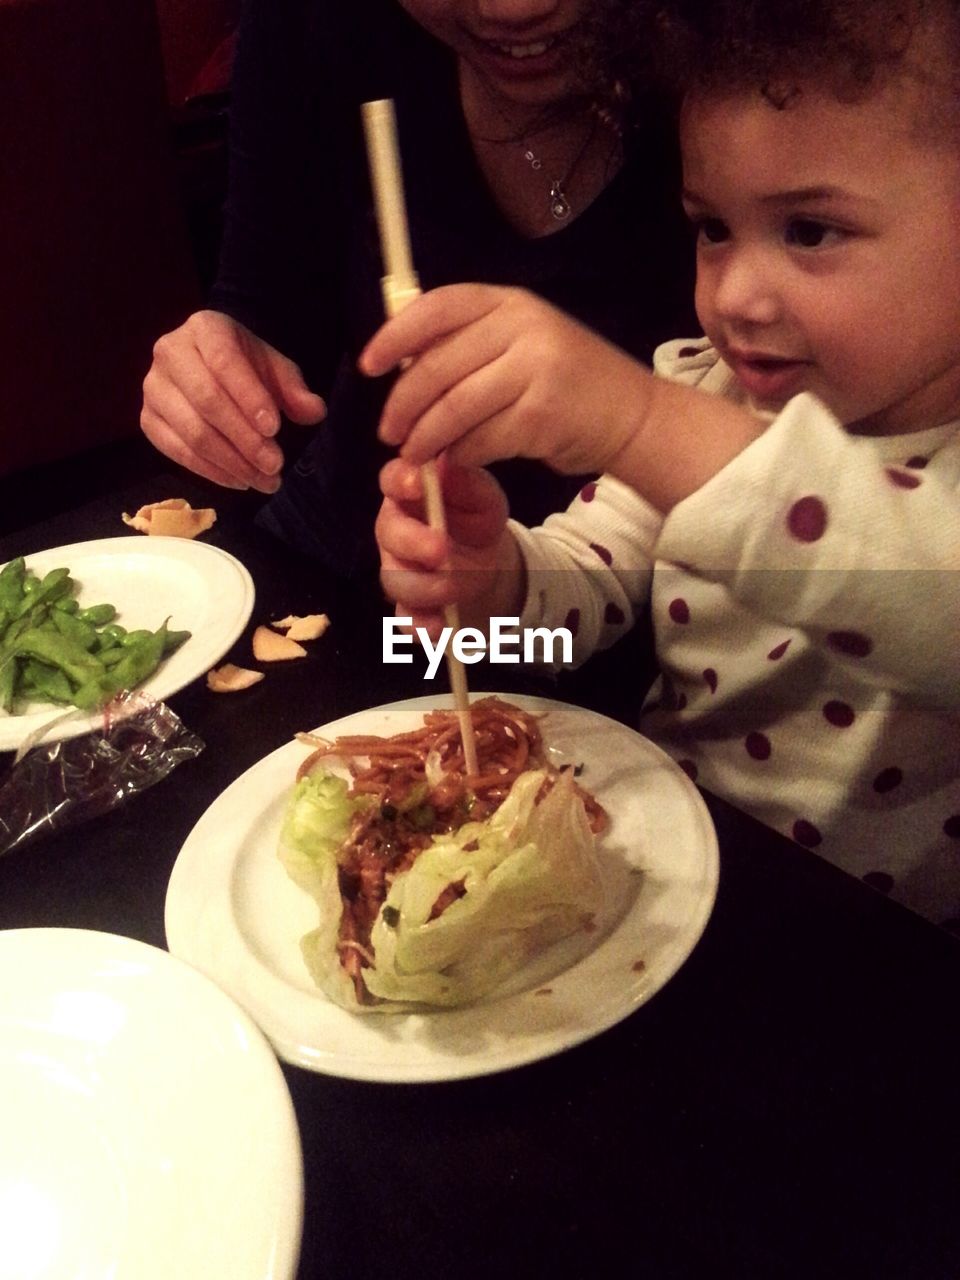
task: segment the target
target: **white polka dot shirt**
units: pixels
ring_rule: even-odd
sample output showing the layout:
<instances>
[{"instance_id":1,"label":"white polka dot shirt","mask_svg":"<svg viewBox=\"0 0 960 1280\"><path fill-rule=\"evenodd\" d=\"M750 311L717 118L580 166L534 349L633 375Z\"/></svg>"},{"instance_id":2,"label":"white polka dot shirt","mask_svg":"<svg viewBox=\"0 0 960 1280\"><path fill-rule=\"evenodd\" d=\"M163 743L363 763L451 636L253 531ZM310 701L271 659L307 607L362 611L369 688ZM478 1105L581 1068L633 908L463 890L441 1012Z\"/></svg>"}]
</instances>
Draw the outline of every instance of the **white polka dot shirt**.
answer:
<instances>
[{"instance_id":1,"label":"white polka dot shirt","mask_svg":"<svg viewBox=\"0 0 960 1280\"><path fill-rule=\"evenodd\" d=\"M643 608L650 607L662 675L643 706L639 727L705 787L940 924L960 923L960 423L902 436L875 438L849 435L813 396L792 399L755 443L664 518L628 487L608 476L586 486L570 507L534 531L512 524L526 563L529 588L522 626L567 626L574 634L575 664L618 639ZM731 374L705 340L668 343L656 353L657 373L739 399Z\"/></svg>"}]
</instances>

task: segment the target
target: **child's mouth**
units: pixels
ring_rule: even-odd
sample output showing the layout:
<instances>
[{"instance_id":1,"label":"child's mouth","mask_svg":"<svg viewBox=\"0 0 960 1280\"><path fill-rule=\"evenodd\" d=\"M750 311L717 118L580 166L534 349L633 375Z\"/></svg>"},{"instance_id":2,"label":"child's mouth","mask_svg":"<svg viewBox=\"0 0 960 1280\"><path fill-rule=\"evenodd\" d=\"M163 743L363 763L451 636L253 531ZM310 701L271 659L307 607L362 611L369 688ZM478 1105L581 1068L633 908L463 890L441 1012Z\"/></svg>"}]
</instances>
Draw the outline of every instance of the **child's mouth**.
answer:
<instances>
[{"instance_id":1,"label":"child's mouth","mask_svg":"<svg viewBox=\"0 0 960 1280\"><path fill-rule=\"evenodd\" d=\"M785 357L733 350L727 353L725 358L743 389L755 400L783 402L800 391L809 366L809 362Z\"/></svg>"}]
</instances>

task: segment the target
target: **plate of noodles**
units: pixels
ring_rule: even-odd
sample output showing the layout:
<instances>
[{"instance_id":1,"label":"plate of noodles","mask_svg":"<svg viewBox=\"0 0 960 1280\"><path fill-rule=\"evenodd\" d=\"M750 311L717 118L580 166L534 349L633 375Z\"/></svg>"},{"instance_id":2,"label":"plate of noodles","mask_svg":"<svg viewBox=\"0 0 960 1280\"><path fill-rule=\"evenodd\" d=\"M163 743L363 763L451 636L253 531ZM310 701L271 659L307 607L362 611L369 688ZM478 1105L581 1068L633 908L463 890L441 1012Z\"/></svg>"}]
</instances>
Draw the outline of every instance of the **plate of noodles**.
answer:
<instances>
[{"instance_id":1,"label":"plate of noodles","mask_svg":"<svg viewBox=\"0 0 960 1280\"><path fill-rule=\"evenodd\" d=\"M418 698L358 712L291 741L251 767L216 799L187 838L169 880L165 919L169 950L212 978L251 1015L284 1061L325 1074L385 1082L435 1081L484 1075L542 1059L591 1038L641 1007L679 969L698 941L713 907L718 877L717 838L703 800L685 773L662 751L636 732L597 713L551 700L493 695L472 703L481 775L462 786L458 731L450 697ZM589 880L567 885L551 903L550 929L534 928L537 944L505 954L499 935L519 936L519 904L547 892L551 866L510 884L511 850L488 883L500 881L499 904L467 938L470 960L445 966L413 983L398 918L414 911L413 872L438 860L449 868L489 856L485 830L512 812L502 831L518 832L517 798L532 776L536 808L546 816L537 839L544 846L567 829L590 830ZM365 909L356 886L368 879L363 866L348 869L336 852L343 915L329 938L317 926L323 895L289 856L301 788L310 791L318 777L353 806L348 844L364 846L371 824L394 862L368 911L374 930L355 942ZM443 892L418 888L427 906L410 937L452 936L476 899L470 872L446 871ZM464 819L449 818L458 805L470 810ZM519 842L514 861L530 844ZM564 812L581 814L568 825Z\"/></svg>"}]
</instances>

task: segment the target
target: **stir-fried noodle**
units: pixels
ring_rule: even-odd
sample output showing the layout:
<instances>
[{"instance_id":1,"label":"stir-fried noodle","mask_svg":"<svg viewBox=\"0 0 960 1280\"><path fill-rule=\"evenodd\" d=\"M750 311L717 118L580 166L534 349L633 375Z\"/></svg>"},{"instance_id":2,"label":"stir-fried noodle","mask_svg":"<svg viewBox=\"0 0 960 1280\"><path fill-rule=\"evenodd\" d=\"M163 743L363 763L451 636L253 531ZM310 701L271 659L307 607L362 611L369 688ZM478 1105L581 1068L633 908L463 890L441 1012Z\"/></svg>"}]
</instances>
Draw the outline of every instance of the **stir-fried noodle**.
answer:
<instances>
[{"instance_id":1,"label":"stir-fried noodle","mask_svg":"<svg viewBox=\"0 0 960 1280\"><path fill-rule=\"evenodd\" d=\"M466 775L459 721L454 711L427 711L421 728L387 737L345 734L331 742L306 733L297 738L314 749L298 768L298 780L334 759L344 762L351 776L350 796L368 798L352 817L349 835L338 854L338 880L342 903L337 946L342 966L354 982L358 1003L370 1003L362 972L375 961L370 946L371 929L395 877L407 869L435 836L458 829L468 821L485 821L501 804L519 775L530 768L545 771L544 794L563 773L547 761L538 717L493 696L471 703L479 770L477 777ZM603 832L608 817L598 802L570 778L570 783L583 802L592 832ZM440 893L428 918L435 919L465 892L463 879L447 885Z\"/></svg>"},{"instance_id":2,"label":"stir-fried noodle","mask_svg":"<svg viewBox=\"0 0 960 1280\"><path fill-rule=\"evenodd\" d=\"M336 756L345 761L352 777L351 795L372 794L382 803L404 808L412 795L428 798L437 814L453 811L469 800L469 818L483 819L496 809L522 771L539 767L553 773L558 772L546 758L538 717L492 695L471 703L479 772L474 778L466 774L459 724L455 711L435 710L425 713L423 727L388 737L369 735L345 735L330 742L304 733L297 738L316 748L300 765L298 778L310 773L321 762ZM597 801L579 787L593 831L603 831L607 817Z\"/></svg>"}]
</instances>

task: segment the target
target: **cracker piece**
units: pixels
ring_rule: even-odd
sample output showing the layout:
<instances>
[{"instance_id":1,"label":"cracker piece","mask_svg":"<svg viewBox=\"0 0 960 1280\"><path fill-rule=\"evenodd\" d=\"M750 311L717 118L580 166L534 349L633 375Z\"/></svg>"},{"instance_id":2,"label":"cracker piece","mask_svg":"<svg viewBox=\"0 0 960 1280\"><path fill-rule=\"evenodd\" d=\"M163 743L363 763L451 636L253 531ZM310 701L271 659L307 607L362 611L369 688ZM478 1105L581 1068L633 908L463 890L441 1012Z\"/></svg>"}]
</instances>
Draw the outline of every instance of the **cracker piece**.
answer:
<instances>
[{"instance_id":1,"label":"cracker piece","mask_svg":"<svg viewBox=\"0 0 960 1280\"><path fill-rule=\"evenodd\" d=\"M308 641L320 638L330 625L329 617L325 614L313 614L302 616L294 615L272 622L271 626L276 629L285 631L287 638L296 641Z\"/></svg>"},{"instance_id":2,"label":"cracker piece","mask_svg":"<svg viewBox=\"0 0 960 1280\"><path fill-rule=\"evenodd\" d=\"M255 629L252 640L253 653L256 660L266 662L289 660L306 656L306 650L298 643L262 624Z\"/></svg>"},{"instance_id":3,"label":"cracker piece","mask_svg":"<svg viewBox=\"0 0 960 1280\"><path fill-rule=\"evenodd\" d=\"M144 505L133 516L123 513L122 518L125 524L145 534L178 537L192 539L209 530L218 518L214 508L195 509L183 498L173 498L158 502Z\"/></svg>"},{"instance_id":4,"label":"cracker piece","mask_svg":"<svg viewBox=\"0 0 960 1280\"><path fill-rule=\"evenodd\" d=\"M207 686L211 691L218 693L226 693L238 691L248 688L264 679L264 673L240 667L231 663L227 663L218 668L211 669L207 674L206 680Z\"/></svg>"}]
</instances>

